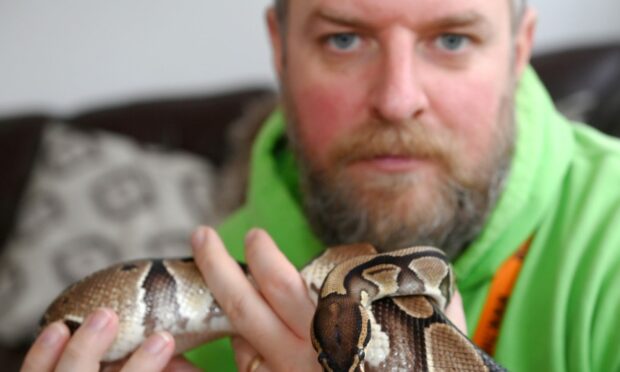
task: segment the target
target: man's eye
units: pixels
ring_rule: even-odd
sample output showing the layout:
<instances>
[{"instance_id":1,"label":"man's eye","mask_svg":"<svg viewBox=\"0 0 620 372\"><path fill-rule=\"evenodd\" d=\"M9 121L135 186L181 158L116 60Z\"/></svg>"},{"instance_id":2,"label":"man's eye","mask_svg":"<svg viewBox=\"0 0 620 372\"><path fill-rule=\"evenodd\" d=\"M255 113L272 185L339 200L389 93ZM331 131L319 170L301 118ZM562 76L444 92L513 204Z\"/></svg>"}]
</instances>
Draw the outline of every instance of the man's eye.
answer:
<instances>
[{"instance_id":1,"label":"man's eye","mask_svg":"<svg viewBox=\"0 0 620 372\"><path fill-rule=\"evenodd\" d=\"M459 51L465 47L469 41L468 37L464 35L454 34L444 34L437 39L437 43L439 47L443 49L451 52L455 52Z\"/></svg>"},{"instance_id":2,"label":"man's eye","mask_svg":"<svg viewBox=\"0 0 620 372\"><path fill-rule=\"evenodd\" d=\"M359 36L353 33L340 33L338 34L330 35L327 40L329 46L339 51L350 51L358 47L360 40Z\"/></svg>"}]
</instances>

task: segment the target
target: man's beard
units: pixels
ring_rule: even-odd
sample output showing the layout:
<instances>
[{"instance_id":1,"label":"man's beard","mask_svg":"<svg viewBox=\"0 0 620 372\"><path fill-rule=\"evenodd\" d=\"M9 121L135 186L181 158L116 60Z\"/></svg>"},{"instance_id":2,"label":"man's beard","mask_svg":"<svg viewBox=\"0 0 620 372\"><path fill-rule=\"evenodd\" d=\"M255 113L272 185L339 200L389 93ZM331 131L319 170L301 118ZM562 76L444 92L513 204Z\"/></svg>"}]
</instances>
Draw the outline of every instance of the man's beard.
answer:
<instances>
[{"instance_id":1,"label":"man's beard","mask_svg":"<svg viewBox=\"0 0 620 372\"><path fill-rule=\"evenodd\" d=\"M478 235L501 193L509 168L514 146L514 107L512 94L503 97L493 136L493 149L475 169L462 169L459 157L468 156L455 150L448 132L435 133L422 122L398 123L373 122L362 125L329 150L330 169L318 169L306 155L297 128L296 109L283 90L289 140L299 165L304 210L310 224L321 241L328 246L365 242L373 244L379 251L390 251L416 245L430 245L440 248L452 259L458 256L467 245ZM365 177L358 179L346 169L354 162L366 160L386 154L426 159L435 167L434 172L415 172L411 174L381 175L375 178Z\"/></svg>"}]
</instances>

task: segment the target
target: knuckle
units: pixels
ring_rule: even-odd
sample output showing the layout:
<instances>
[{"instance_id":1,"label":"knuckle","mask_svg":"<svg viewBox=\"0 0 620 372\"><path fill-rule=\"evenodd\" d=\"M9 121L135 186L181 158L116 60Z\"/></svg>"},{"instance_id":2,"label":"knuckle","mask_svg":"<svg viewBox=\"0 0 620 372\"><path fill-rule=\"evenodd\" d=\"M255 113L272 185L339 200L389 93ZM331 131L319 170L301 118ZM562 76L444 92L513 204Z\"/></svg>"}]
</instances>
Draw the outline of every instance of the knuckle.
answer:
<instances>
[{"instance_id":1,"label":"knuckle","mask_svg":"<svg viewBox=\"0 0 620 372\"><path fill-rule=\"evenodd\" d=\"M211 253L206 251L208 250L196 250L198 251L194 251L194 257L196 265L200 267L202 270L206 270L207 271L214 267L216 263L214 258L212 257L213 255L208 253Z\"/></svg>"},{"instance_id":2,"label":"knuckle","mask_svg":"<svg viewBox=\"0 0 620 372\"><path fill-rule=\"evenodd\" d=\"M271 278L261 289L265 291L267 296L277 296L279 297L283 295L287 296L292 294L299 293L299 284L300 284L298 280L293 280L282 275L273 275Z\"/></svg>"},{"instance_id":3,"label":"knuckle","mask_svg":"<svg viewBox=\"0 0 620 372\"><path fill-rule=\"evenodd\" d=\"M116 362L112 363L106 363L102 364L100 371L101 372L116 372L121 371L123 366L122 363L123 362Z\"/></svg>"},{"instance_id":4,"label":"knuckle","mask_svg":"<svg viewBox=\"0 0 620 372\"><path fill-rule=\"evenodd\" d=\"M24 359L20 372L26 372L42 370L43 369L41 364L39 360L38 359L31 356L29 356Z\"/></svg>"},{"instance_id":5,"label":"knuckle","mask_svg":"<svg viewBox=\"0 0 620 372\"><path fill-rule=\"evenodd\" d=\"M258 248L256 244L252 241L252 243L248 243L246 239L246 241L244 245L244 254L246 258L247 261L253 261L259 252L257 248Z\"/></svg>"},{"instance_id":6,"label":"knuckle","mask_svg":"<svg viewBox=\"0 0 620 372\"><path fill-rule=\"evenodd\" d=\"M221 266L221 262L218 262L218 259L209 253L202 253L194 256L196 266L199 270L201 276L209 285L209 279L211 279L217 271L218 267Z\"/></svg>"},{"instance_id":7,"label":"knuckle","mask_svg":"<svg viewBox=\"0 0 620 372\"><path fill-rule=\"evenodd\" d=\"M245 319L249 311L248 304L248 297L236 293L234 294L230 294L228 299L224 307L225 312L231 321L234 323L239 321Z\"/></svg>"},{"instance_id":8,"label":"knuckle","mask_svg":"<svg viewBox=\"0 0 620 372\"><path fill-rule=\"evenodd\" d=\"M84 358L84 350L86 350L89 348L86 348L81 344L77 342L69 342L63 353L63 359L65 359L69 361L76 361L81 359Z\"/></svg>"},{"instance_id":9,"label":"knuckle","mask_svg":"<svg viewBox=\"0 0 620 372\"><path fill-rule=\"evenodd\" d=\"M305 369L299 369L302 368L297 362L300 362L296 360L288 360L286 361L280 365L278 365L276 369L280 371L302 371Z\"/></svg>"}]
</instances>

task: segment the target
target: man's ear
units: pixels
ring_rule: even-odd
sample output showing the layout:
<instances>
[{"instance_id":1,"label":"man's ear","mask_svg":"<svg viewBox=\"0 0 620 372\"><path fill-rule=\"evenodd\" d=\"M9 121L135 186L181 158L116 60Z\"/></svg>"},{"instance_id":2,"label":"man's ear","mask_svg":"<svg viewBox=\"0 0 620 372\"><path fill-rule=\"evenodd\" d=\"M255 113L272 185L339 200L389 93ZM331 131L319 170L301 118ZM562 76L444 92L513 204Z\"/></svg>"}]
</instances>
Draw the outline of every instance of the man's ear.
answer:
<instances>
[{"instance_id":1,"label":"man's ear","mask_svg":"<svg viewBox=\"0 0 620 372\"><path fill-rule=\"evenodd\" d=\"M537 14L531 7L527 7L523 16L515 37L515 66L517 78L520 78L524 70L529 64L533 46L537 22Z\"/></svg>"},{"instance_id":2,"label":"man's ear","mask_svg":"<svg viewBox=\"0 0 620 372\"><path fill-rule=\"evenodd\" d=\"M280 26L275 8L272 6L267 9L266 14L266 21L268 29L272 50L272 55L274 66L278 76L281 76L283 67L283 44L285 41L280 29Z\"/></svg>"}]
</instances>

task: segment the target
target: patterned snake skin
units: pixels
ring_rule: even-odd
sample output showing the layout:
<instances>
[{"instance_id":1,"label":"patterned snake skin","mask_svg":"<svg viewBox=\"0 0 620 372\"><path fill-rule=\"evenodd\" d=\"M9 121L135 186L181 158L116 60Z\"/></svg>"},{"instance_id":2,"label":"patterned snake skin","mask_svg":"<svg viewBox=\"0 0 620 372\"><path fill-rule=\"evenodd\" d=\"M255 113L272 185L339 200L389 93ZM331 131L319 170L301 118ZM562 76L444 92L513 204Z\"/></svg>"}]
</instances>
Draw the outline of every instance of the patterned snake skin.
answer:
<instances>
[{"instance_id":1,"label":"patterned snake skin","mask_svg":"<svg viewBox=\"0 0 620 372\"><path fill-rule=\"evenodd\" d=\"M311 330L320 363L326 371L500 371L504 370L449 322L442 312L449 301L453 290L454 276L450 266L440 250L428 247L415 247L379 255L371 245L361 244L330 248L300 272L318 305ZM61 319L73 331L82 324L88 314L100 307L113 308L119 316L119 334L103 361L114 361L126 357L154 331L167 330L174 335L178 353L214 339L233 334L231 325L209 291L192 259L178 259L151 259L122 263L95 273L68 287L50 306L42 318L42 326Z\"/></svg>"}]
</instances>

